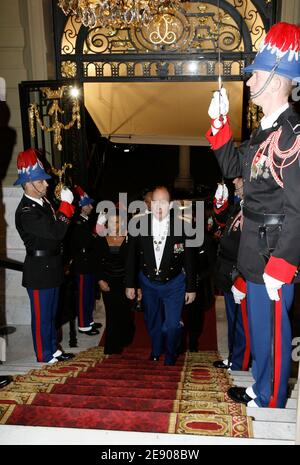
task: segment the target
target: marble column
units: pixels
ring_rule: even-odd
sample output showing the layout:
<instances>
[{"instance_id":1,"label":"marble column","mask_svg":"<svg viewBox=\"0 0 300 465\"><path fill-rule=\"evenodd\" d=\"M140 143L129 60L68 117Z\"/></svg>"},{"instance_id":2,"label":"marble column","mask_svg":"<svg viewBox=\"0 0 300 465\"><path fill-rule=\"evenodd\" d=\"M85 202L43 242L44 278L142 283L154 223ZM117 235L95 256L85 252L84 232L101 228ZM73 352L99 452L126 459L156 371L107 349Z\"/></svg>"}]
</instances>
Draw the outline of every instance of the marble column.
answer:
<instances>
[{"instance_id":1,"label":"marble column","mask_svg":"<svg viewBox=\"0 0 300 465\"><path fill-rule=\"evenodd\" d=\"M300 26L300 4L299 0L282 0L281 20L287 22L296 24ZM300 445L300 364L299 364L298 387L298 400L297 413L296 436L296 445Z\"/></svg>"},{"instance_id":2,"label":"marble column","mask_svg":"<svg viewBox=\"0 0 300 465\"><path fill-rule=\"evenodd\" d=\"M299 363L298 381L298 398L297 411L297 415L296 432L296 445L300 445L300 365Z\"/></svg>"},{"instance_id":3,"label":"marble column","mask_svg":"<svg viewBox=\"0 0 300 465\"><path fill-rule=\"evenodd\" d=\"M283 21L300 25L300 4L299 0L282 0L281 16L281 20Z\"/></svg>"},{"instance_id":4,"label":"marble column","mask_svg":"<svg viewBox=\"0 0 300 465\"><path fill-rule=\"evenodd\" d=\"M190 147L188 146L180 146L179 159L179 172L178 176L175 181L175 188L189 191L193 189L194 185L194 182L190 174Z\"/></svg>"}]
</instances>

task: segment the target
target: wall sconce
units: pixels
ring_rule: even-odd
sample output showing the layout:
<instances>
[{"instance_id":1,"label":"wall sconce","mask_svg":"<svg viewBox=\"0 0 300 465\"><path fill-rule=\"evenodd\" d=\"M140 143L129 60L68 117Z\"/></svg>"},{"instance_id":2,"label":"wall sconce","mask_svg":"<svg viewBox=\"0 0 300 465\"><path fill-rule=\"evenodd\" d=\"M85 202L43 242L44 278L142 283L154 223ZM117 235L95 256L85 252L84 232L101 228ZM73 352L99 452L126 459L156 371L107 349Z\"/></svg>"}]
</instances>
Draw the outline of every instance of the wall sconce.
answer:
<instances>
[{"instance_id":1,"label":"wall sconce","mask_svg":"<svg viewBox=\"0 0 300 465\"><path fill-rule=\"evenodd\" d=\"M67 169L72 169L72 164L68 164L66 163L61 167L63 168L59 169L52 168L52 173L59 177L59 181L55 188L54 192L55 196L58 200L61 200L61 192L64 187L65 187L65 183L64 178L65 180L65 174Z\"/></svg>"},{"instance_id":2,"label":"wall sconce","mask_svg":"<svg viewBox=\"0 0 300 465\"><path fill-rule=\"evenodd\" d=\"M70 130L77 122L77 129L81 129L80 105L78 97L80 93L78 89L74 87L63 86L55 90L46 87L40 89L47 98L52 101L48 109L47 114L53 122L52 122L51 126L46 126L44 123L40 113L40 110L37 104L30 104L28 111L29 111L29 117L30 131L32 138L36 137L35 123L37 123L44 132L49 133L54 132L54 143L57 147L59 151L62 151L62 130ZM69 90L68 95L72 102L72 117L70 121L65 124L60 120L59 115L63 115L64 111L60 106L59 100L63 98L67 89Z\"/></svg>"}]
</instances>

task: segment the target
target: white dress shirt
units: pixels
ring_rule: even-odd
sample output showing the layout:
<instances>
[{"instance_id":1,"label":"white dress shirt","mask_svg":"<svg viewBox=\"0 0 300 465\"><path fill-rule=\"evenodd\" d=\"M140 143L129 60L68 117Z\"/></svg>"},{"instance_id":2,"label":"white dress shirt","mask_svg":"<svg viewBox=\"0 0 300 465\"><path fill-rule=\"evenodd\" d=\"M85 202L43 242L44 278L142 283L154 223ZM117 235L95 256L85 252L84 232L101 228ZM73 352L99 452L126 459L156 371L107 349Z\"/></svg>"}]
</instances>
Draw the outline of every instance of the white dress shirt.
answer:
<instances>
[{"instance_id":1,"label":"white dress shirt","mask_svg":"<svg viewBox=\"0 0 300 465\"><path fill-rule=\"evenodd\" d=\"M35 198L27 195L26 193L25 196L25 197L30 198L28 199L32 200L37 203L41 206L43 206L44 203L42 199Z\"/></svg>"},{"instance_id":2,"label":"white dress shirt","mask_svg":"<svg viewBox=\"0 0 300 465\"><path fill-rule=\"evenodd\" d=\"M264 116L261 121L261 125L263 131L264 130L271 128L280 115L289 108L289 103L287 103L281 107L270 115L268 116Z\"/></svg>"},{"instance_id":3,"label":"white dress shirt","mask_svg":"<svg viewBox=\"0 0 300 465\"><path fill-rule=\"evenodd\" d=\"M152 228L153 244L156 263L157 275L159 270L162 258L169 229L169 215L160 221L155 217L153 215L152 224Z\"/></svg>"}]
</instances>

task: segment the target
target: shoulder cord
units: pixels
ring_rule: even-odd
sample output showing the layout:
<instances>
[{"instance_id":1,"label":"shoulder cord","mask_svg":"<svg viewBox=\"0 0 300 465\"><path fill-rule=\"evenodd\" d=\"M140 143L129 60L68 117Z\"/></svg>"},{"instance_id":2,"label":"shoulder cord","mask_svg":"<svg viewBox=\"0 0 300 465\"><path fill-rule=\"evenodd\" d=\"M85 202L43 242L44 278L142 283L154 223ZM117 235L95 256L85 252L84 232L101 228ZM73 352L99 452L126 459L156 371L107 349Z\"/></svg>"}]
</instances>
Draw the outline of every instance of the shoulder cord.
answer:
<instances>
[{"instance_id":1,"label":"shoulder cord","mask_svg":"<svg viewBox=\"0 0 300 465\"><path fill-rule=\"evenodd\" d=\"M263 156L268 148L267 164L276 183L282 188L284 187L282 179L283 179L283 169L288 167L292 165L297 159L299 155L300 149L300 136L297 136L293 145L293 146L288 149L283 151L279 149L279 140L281 136L282 132L282 128L280 128L271 134L267 139L259 148L254 158L259 154ZM274 156L275 155L282 160L282 163L278 165L275 161ZM275 167L280 170L280 175L279 177L275 171ZM287 159L290 159L292 156L293 158L290 162L286 164Z\"/></svg>"}]
</instances>

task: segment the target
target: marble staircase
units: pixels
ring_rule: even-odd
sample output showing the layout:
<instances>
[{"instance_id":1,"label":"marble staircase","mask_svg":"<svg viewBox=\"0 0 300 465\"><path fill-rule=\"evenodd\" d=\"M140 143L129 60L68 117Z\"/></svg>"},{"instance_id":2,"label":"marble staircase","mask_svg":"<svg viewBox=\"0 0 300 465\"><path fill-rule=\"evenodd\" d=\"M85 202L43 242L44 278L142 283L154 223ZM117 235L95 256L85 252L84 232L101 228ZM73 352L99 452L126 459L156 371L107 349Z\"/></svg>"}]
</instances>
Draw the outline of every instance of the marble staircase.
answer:
<instances>
[{"instance_id":1,"label":"marble staircase","mask_svg":"<svg viewBox=\"0 0 300 465\"><path fill-rule=\"evenodd\" d=\"M238 445L249 444L254 445L258 444L265 445L294 445L296 436L296 420L299 386L296 379L290 378L289 398L285 409L264 409L248 408L246 413L254 419L253 423L254 439L248 440L226 438L148 433L140 433L93 430L80 430L64 428L46 428L0 425L0 444L81 444L108 445L112 444L143 445L182 445L191 446L208 444L219 445ZM14 375L27 373L30 369L38 368L42 365L35 361L32 345L30 326L16 326L16 331L6 336L6 361L0 367L0 374ZM227 343L225 313L222 303L222 299L217 300L217 325L219 350L221 357L226 358L226 351ZM78 348L68 348L68 328L64 327L62 344L65 350L76 353L99 344L99 336L90 337L78 334ZM244 387L250 386L253 382L251 372L231 372L233 384ZM102 327L100 337L102 336Z\"/></svg>"}]
</instances>

